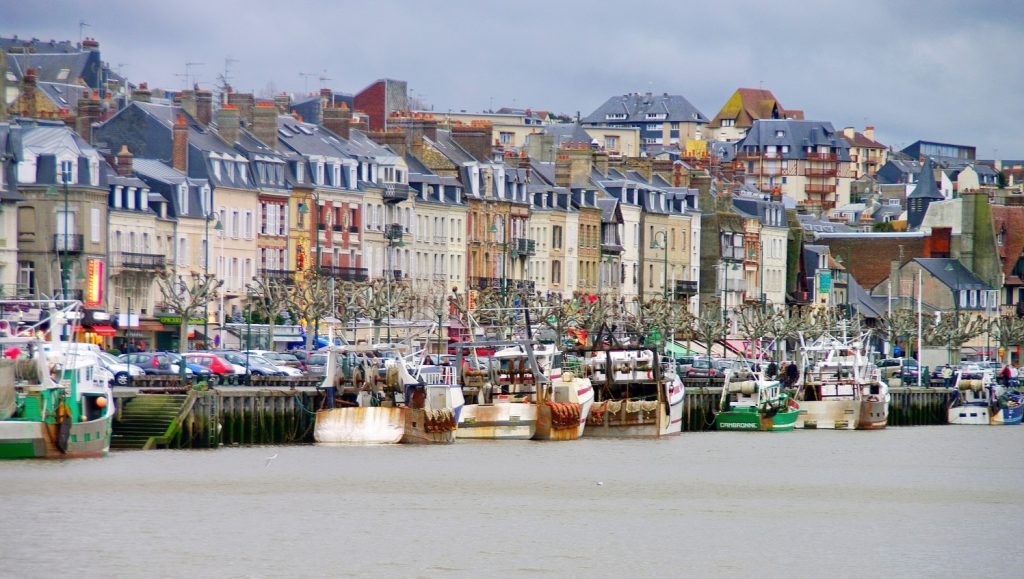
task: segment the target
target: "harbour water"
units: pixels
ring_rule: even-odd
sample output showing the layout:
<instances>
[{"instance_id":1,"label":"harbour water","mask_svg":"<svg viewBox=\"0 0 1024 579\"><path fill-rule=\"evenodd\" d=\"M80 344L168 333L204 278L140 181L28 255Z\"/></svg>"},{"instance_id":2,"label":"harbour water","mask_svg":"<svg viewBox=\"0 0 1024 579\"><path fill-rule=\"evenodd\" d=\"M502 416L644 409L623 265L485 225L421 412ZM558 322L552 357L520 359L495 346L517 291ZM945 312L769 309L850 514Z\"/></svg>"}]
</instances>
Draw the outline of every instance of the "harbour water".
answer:
<instances>
[{"instance_id":1,"label":"harbour water","mask_svg":"<svg viewBox=\"0 0 1024 579\"><path fill-rule=\"evenodd\" d=\"M1019 555L1024 529L1024 427L958 427L891 428L877 432L688 433L670 440L582 440L570 443L458 443L447 446L334 447L314 446L223 448L217 450L118 452L102 460L0 462L0 577L43 577L59 573L77 577L514 576L745 576L792 577L1020 576L1024 571Z\"/></svg>"}]
</instances>

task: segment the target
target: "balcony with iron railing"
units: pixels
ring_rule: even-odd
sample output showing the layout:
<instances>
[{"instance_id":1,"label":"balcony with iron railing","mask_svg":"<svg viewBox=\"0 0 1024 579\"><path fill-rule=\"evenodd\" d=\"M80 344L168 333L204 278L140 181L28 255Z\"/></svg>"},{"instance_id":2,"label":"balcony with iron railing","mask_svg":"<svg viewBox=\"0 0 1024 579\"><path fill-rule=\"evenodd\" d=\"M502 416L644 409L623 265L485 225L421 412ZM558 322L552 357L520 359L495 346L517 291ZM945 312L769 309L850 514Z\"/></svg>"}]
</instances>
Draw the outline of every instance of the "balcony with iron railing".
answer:
<instances>
[{"instance_id":1,"label":"balcony with iron railing","mask_svg":"<svg viewBox=\"0 0 1024 579\"><path fill-rule=\"evenodd\" d=\"M320 271L323 276L343 281L366 281L368 278L368 273L366 268L345 267L337 266L321 266Z\"/></svg>"},{"instance_id":2,"label":"balcony with iron railing","mask_svg":"<svg viewBox=\"0 0 1024 579\"><path fill-rule=\"evenodd\" d=\"M835 153L827 152L809 152L805 154L808 161L826 161L833 162L837 160L837 156Z\"/></svg>"},{"instance_id":3,"label":"balcony with iron railing","mask_svg":"<svg viewBox=\"0 0 1024 579\"><path fill-rule=\"evenodd\" d=\"M404 230L402 224L397 223L386 224L384 231L385 240L394 241L401 240L403 236Z\"/></svg>"},{"instance_id":4,"label":"balcony with iron railing","mask_svg":"<svg viewBox=\"0 0 1024 579\"><path fill-rule=\"evenodd\" d=\"M528 238L513 238L510 250L510 252L519 257L525 257L534 256L536 253L536 241Z\"/></svg>"},{"instance_id":5,"label":"balcony with iron railing","mask_svg":"<svg viewBox=\"0 0 1024 579\"><path fill-rule=\"evenodd\" d=\"M80 253L83 251L84 241L82 234L54 234L53 239L53 251L73 253Z\"/></svg>"},{"instance_id":6,"label":"balcony with iron railing","mask_svg":"<svg viewBox=\"0 0 1024 579\"><path fill-rule=\"evenodd\" d=\"M290 281L294 278L295 270L278 269L258 268L258 277L269 280L286 280Z\"/></svg>"},{"instance_id":7,"label":"balcony with iron railing","mask_svg":"<svg viewBox=\"0 0 1024 579\"><path fill-rule=\"evenodd\" d=\"M130 252L120 252L114 263L125 269L150 270L160 270L164 268L166 264L166 256L159 254L138 253Z\"/></svg>"},{"instance_id":8,"label":"balcony with iron railing","mask_svg":"<svg viewBox=\"0 0 1024 579\"><path fill-rule=\"evenodd\" d=\"M677 280L673 289L675 294L680 295L695 295L698 290L698 281L682 280Z\"/></svg>"},{"instance_id":9,"label":"balcony with iron railing","mask_svg":"<svg viewBox=\"0 0 1024 579\"><path fill-rule=\"evenodd\" d=\"M398 183L385 183L382 196L385 203L398 203L409 199L410 193L410 189L409 185Z\"/></svg>"}]
</instances>

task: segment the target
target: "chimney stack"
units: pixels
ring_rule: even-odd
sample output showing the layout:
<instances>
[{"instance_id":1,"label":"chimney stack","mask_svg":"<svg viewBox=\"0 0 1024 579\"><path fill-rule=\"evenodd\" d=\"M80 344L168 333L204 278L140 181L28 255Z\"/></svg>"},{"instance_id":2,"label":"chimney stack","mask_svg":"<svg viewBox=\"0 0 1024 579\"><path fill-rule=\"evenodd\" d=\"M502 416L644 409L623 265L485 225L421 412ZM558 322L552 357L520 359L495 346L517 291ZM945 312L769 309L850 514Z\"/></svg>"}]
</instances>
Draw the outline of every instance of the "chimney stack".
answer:
<instances>
[{"instance_id":1,"label":"chimney stack","mask_svg":"<svg viewBox=\"0 0 1024 579\"><path fill-rule=\"evenodd\" d=\"M491 160L492 150L491 136L492 132L491 123L474 123L470 125L454 125L450 128L452 137L456 142L477 159L485 162Z\"/></svg>"},{"instance_id":2,"label":"chimney stack","mask_svg":"<svg viewBox=\"0 0 1024 579\"><path fill-rule=\"evenodd\" d=\"M555 185L562 187L571 187L572 174L571 169L571 161L569 155L564 151L560 151L556 157L555 164L555 173L554 177Z\"/></svg>"},{"instance_id":3,"label":"chimney stack","mask_svg":"<svg viewBox=\"0 0 1024 579\"><path fill-rule=\"evenodd\" d=\"M94 38L88 37L82 41L81 47L85 51L99 51L99 43Z\"/></svg>"},{"instance_id":4,"label":"chimney stack","mask_svg":"<svg viewBox=\"0 0 1024 579\"><path fill-rule=\"evenodd\" d=\"M873 141L875 140L874 134L875 130L875 126L866 126L863 133L865 137Z\"/></svg>"},{"instance_id":5,"label":"chimney stack","mask_svg":"<svg viewBox=\"0 0 1024 579\"><path fill-rule=\"evenodd\" d=\"M36 70L30 67L25 73L23 80L23 89L24 101L26 105L24 109L24 113L26 117L34 118L38 116L36 92L37 88L36 81Z\"/></svg>"},{"instance_id":6,"label":"chimney stack","mask_svg":"<svg viewBox=\"0 0 1024 579\"><path fill-rule=\"evenodd\" d=\"M607 152L595 150L592 153L592 162L594 167L603 175L607 175L609 166L609 156Z\"/></svg>"},{"instance_id":7,"label":"chimney stack","mask_svg":"<svg viewBox=\"0 0 1024 579\"><path fill-rule=\"evenodd\" d=\"M277 108L279 114L288 114L290 107L290 97L289 93L285 92L278 95L274 97L274 103Z\"/></svg>"},{"instance_id":8,"label":"chimney stack","mask_svg":"<svg viewBox=\"0 0 1024 579\"><path fill-rule=\"evenodd\" d=\"M243 122L245 127L251 129L253 122L254 107L255 101L252 93L238 93L232 92L228 94L228 104L236 105L239 117Z\"/></svg>"},{"instance_id":9,"label":"chimney stack","mask_svg":"<svg viewBox=\"0 0 1024 579\"><path fill-rule=\"evenodd\" d=\"M132 100L138 102L149 103L152 99L152 94L147 83L143 82L132 92Z\"/></svg>"},{"instance_id":10,"label":"chimney stack","mask_svg":"<svg viewBox=\"0 0 1024 579\"><path fill-rule=\"evenodd\" d=\"M209 126L213 118L213 110L212 103L213 97L211 91L194 86L195 98L195 118L199 123L205 127Z\"/></svg>"},{"instance_id":11,"label":"chimney stack","mask_svg":"<svg viewBox=\"0 0 1024 579\"><path fill-rule=\"evenodd\" d=\"M240 117L238 108L232 104L225 104L218 110L217 125L217 131L219 135L224 141L233 146L238 140L240 128Z\"/></svg>"},{"instance_id":12,"label":"chimney stack","mask_svg":"<svg viewBox=\"0 0 1024 579\"><path fill-rule=\"evenodd\" d=\"M266 102L261 102L256 104L254 112L254 119L252 131L253 135L269 147L276 150L277 146L277 109L274 103Z\"/></svg>"},{"instance_id":13,"label":"chimney stack","mask_svg":"<svg viewBox=\"0 0 1024 579\"><path fill-rule=\"evenodd\" d=\"M92 89L78 101L77 105L78 109L75 124L76 132L87 142L91 142L91 131L93 123L99 121L100 113L100 103L98 91Z\"/></svg>"},{"instance_id":14,"label":"chimney stack","mask_svg":"<svg viewBox=\"0 0 1024 579\"><path fill-rule=\"evenodd\" d=\"M133 173L133 156L125 143L117 154L116 159L116 170L118 175L124 177L130 177Z\"/></svg>"},{"instance_id":15,"label":"chimney stack","mask_svg":"<svg viewBox=\"0 0 1024 579\"><path fill-rule=\"evenodd\" d=\"M178 113L172 131L172 164L173 168L187 175L188 132L186 117L183 113Z\"/></svg>"},{"instance_id":16,"label":"chimney stack","mask_svg":"<svg viewBox=\"0 0 1024 579\"><path fill-rule=\"evenodd\" d=\"M392 130L388 131L376 131L367 133L368 137L375 142L384 146L388 146L400 157L404 157L408 151L407 134L400 130Z\"/></svg>"},{"instance_id":17,"label":"chimney stack","mask_svg":"<svg viewBox=\"0 0 1024 579\"><path fill-rule=\"evenodd\" d=\"M196 94L194 89L192 90L187 89L182 91L179 96L180 104L181 108L193 118L197 118L197 107Z\"/></svg>"},{"instance_id":18,"label":"chimney stack","mask_svg":"<svg viewBox=\"0 0 1024 579\"><path fill-rule=\"evenodd\" d=\"M340 107L329 106L322 109L321 120L322 126L329 131L346 140L350 138L350 129L352 122L352 114L345 103L341 103Z\"/></svg>"}]
</instances>

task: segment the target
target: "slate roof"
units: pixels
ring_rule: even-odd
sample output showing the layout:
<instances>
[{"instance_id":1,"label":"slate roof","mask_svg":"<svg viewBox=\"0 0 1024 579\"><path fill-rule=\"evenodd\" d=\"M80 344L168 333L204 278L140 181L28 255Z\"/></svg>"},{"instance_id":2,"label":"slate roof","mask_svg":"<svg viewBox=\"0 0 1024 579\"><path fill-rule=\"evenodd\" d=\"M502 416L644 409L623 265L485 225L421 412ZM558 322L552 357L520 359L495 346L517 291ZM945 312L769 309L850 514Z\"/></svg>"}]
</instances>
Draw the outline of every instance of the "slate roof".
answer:
<instances>
[{"instance_id":1,"label":"slate roof","mask_svg":"<svg viewBox=\"0 0 1024 579\"><path fill-rule=\"evenodd\" d=\"M830 122L786 119L764 119L755 121L745 137L735 144L738 152L749 148L762 153L767 146L775 145L782 159L791 160L806 159L806 147L826 146L835 151L840 161L849 161L849 144L833 127ZM781 152L784 145L789 147L788 152Z\"/></svg>"},{"instance_id":2,"label":"slate roof","mask_svg":"<svg viewBox=\"0 0 1024 579\"><path fill-rule=\"evenodd\" d=\"M331 157L338 159L349 158L341 149L341 140L331 134L323 130L317 125L296 120L295 118L287 115L279 115L277 119L279 139L279 143L303 155Z\"/></svg>"},{"instance_id":3,"label":"slate roof","mask_svg":"<svg viewBox=\"0 0 1024 579\"><path fill-rule=\"evenodd\" d=\"M560 148L563 144L582 145L589 149L594 140L579 124L573 123L564 123L560 124L548 125L543 127L543 134L553 135L553 143L556 148Z\"/></svg>"},{"instance_id":4,"label":"slate roof","mask_svg":"<svg viewBox=\"0 0 1024 579\"><path fill-rule=\"evenodd\" d=\"M433 144L435 148L451 161L460 166L466 163L479 161L457 143L451 136L450 131L438 130L436 134L436 139L432 140L428 138L424 137L429 143Z\"/></svg>"},{"instance_id":5,"label":"slate roof","mask_svg":"<svg viewBox=\"0 0 1024 579\"><path fill-rule=\"evenodd\" d=\"M208 180L191 178L158 160L141 158L134 158L132 167L135 173L152 191L160 194L168 205L168 217L179 217L204 218L202 209L201 188L209 186ZM188 212L184 214L180 211L176 190L184 181L188 187Z\"/></svg>"},{"instance_id":6,"label":"slate roof","mask_svg":"<svg viewBox=\"0 0 1024 579\"><path fill-rule=\"evenodd\" d=\"M989 290L993 289L965 267L958 259L946 258L916 258L912 261L917 263L935 278L952 290ZM952 266L952 270L948 271L946 266Z\"/></svg>"},{"instance_id":7,"label":"slate roof","mask_svg":"<svg viewBox=\"0 0 1024 579\"><path fill-rule=\"evenodd\" d=\"M664 94L660 95L633 93L631 94L613 96L591 113L582 119L581 123L614 124L641 122L695 122L701 124L708 124L708 118L702 113L683 96ZM656 120L646 118L647 113L665 113L667 118ZM626 119L607 119L607 114L626 114Z\"/></svg>"},{"instance_id":8,"label":"slate roof","mask_svg":"<svg viewBox=\"0 0 1024 579\"><path fill-rule=\"evenodd\" d=\"M597 207L601 209L601 215L602 223L613 224L617 224L622 222L622 217L619 208L619 203L618 199L605 197L596 200Z\"/></svg>"},{"instance_id":9,"label":"slate roof","mask_svg":"<svg viewBox=\"0 0 1024 579\"><path fill-rule=\"evenodd\" d=\"M927 158L920 172L921 178L918 179L917 187L908 195L908 199L918 198L929 199L944 200L945 198L939 190L934 177L934 165L931 158Z\"/></svg>"},{"instance_id":10,"label":"slate roof","mask_svg":"<svg viewBox=\"0 0 1024 579\"><path fill-rule=\"evenodd\" d=\"M69 53L43 53L7 54L8 68L20 81L28 69L35 69L37 82L62 83L75 83L80 78L84 80L89 87L96 89L101 88L102 80L102 63L98 52L86 51Z\"/></svg>"}]
</instances>

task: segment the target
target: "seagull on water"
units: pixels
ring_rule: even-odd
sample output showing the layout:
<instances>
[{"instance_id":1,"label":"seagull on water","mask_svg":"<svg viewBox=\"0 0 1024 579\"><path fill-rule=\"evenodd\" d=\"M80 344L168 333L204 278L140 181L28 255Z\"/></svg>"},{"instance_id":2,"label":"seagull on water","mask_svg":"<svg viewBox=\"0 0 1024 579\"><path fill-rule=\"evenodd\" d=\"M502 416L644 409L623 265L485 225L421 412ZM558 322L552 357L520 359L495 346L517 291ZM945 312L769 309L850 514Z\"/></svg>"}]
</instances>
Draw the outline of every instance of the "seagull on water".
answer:
<instances>
[{"instance_id":1,"label":"seagull on water","mask_svg":"<svg viewBox=\"0 0 1024 579\"><path fill-rule=\"evenodd\" d=\"M599 481L595 483L597 484L595 485L599 486L603 486L603 482Z\"/></svg>"},{"instance_id":2,"label":"seagull on water","mask_svg":"<svg viewBox=\"0 0 1024 579\"><path fill-rule=\"evenodd\" d=\"M278 453L276 453L272 456L266 457L265 460L265 468L270 466L271 462L277 458L278 457Z\"/></svg>"}]
</instances>

